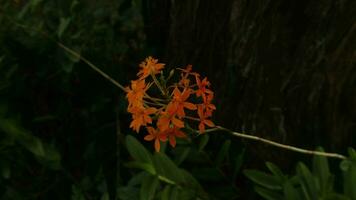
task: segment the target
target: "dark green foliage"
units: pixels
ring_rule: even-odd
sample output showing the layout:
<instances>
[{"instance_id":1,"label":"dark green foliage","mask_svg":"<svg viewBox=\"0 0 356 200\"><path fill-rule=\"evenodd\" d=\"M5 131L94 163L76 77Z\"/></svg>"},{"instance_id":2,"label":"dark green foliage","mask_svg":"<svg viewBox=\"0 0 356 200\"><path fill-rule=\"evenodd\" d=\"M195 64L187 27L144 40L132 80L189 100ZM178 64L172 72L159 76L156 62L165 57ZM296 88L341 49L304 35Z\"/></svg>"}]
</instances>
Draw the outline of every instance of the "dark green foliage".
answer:
<instances>
[{"instance_id":1,"label":"dark green foliage","mask_svg":"<svg viewBox=\"0 0 356 200\"><path fill-rule=\"evenodd\" d=\"M56 0L52 1L32 0L0 1L0 152L0 199L71 199L75 200L88 199L115 199L116 191L116 183L127 177L119 175L120 169L124 167L116 160L125 158L125 154L121 155L123 148L116 144L123 142L120 135L120 124L126 124L126 103L123 93L93 71L77 58L70 55L58 46L56 40L79 53L124 84L129 83L127 75L132 73L141 59L147 55L144 51L145 43L140 4L136 1L127 0L115 1L108 0L100 1Z\"/></svg>"},{"instance_id":2,"label":"dark green foliage","mask_svg":"<svg viewBox=\"0 0 356 200\"><path fill-rule=\"evenodd\" d=\"M279 168L271 163L266 162L266 165L272 174L268 174L257 170L245 170L244 172L246 176L256 184L255 189L256 192L265 199L271 200L282 199L294 200L303 199L309 200L318 199L355 199L356 197L355 193L356 175L355 170L356 164L354 154L354 150L350 148L350 157L346 160L342 160L340 167L343 172L343 178L342 191L338 191L338 188L334 187L334 179L335 175L330 172L327 158L319 156L314 156L312 171L303 163L298 163L296 167L296 174L290 176L283 174ZM318 150L323 151L319 147Z\"/></svg>"}]
</instances>

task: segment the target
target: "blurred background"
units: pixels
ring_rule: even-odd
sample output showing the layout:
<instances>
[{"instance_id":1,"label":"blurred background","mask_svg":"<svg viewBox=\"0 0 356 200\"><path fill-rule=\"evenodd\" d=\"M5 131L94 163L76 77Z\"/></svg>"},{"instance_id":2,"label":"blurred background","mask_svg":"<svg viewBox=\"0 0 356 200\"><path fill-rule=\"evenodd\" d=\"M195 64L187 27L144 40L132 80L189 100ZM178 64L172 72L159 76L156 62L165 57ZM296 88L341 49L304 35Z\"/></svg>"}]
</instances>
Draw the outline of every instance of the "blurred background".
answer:
<instances>
[{"instance_id":1,"label":"blurred background","mask_svg":"<svg viewBox=\"0 0 356 200\"><path fill-rule=\"evenodd\" d=\"M326 151L347 154L347 147L355 146L356 108L356 0L299 1L265 0L248 1L244 0L209 1L189 0L172 1L166 0L86 0L0 0L0 199L136 199L135 194L141 191L139 186L130 188L127 182L140 172L125 165L133 157L127 150L125 136L132 135L145 146L149 152L153 152L152 143L143 141L142 136L134 133L129 128L131 117L126 111L127 104L124 93L91 69L87 65L58 46L57 40L82 55L123 85L128 85L136 76L139 64L146 56L154 56L167 65L167 70L192 64L194 70L209 78L215 93L215 103L217 110L213 119L216 124L241 132L308 149L322 146ZM242 173L243 168L264 169L264 162L269 161L276 163L285 173L292 173L298 160L309 162L310 157L279 149L264 144L244 140L219 132L181 142L176 149L166 148L166 154L178 165L192 174L212 199L260 199L253 190L253 186ZM338 168L338 162L333 161L330 168Z\"/></svg>"}]
</instances>

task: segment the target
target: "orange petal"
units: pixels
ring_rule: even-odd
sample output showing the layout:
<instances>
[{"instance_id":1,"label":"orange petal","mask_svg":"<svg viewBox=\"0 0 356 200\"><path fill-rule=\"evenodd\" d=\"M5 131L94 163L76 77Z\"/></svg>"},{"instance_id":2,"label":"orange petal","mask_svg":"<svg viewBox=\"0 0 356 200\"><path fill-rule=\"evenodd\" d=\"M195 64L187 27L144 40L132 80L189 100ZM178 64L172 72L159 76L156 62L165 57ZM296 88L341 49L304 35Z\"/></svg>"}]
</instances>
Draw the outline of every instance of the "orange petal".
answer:
<instances>
[{"instance_id":1,"label":"orange petal","mask_svg":"<svg viewBox=\"0 0 356 200\"><path fill-rule=\"evenodd\" d=\"M194 104L189 102L184 102L184 107L191 110L196 110L197 108L198 107Z\"/></svg>"},{"instance_id":2,"label":"orange petal","mask_svg":"<svg viewBox=\"0 0 356 200\"><path fill-rule=\"evenodd\" d=\"M183 128L184 126L184 122L178 119L173 117L172 119L172 123L176 126L180 128Z\"/></svg>"},{"instance_id":3,"label":"orange petal","mask_svg":"<svg viewBox=\"0 0 356 200\"><path fill-rule=\"evenodd\" d=\"M206 130L205 129L204 123L200 122L199 127L199 132L202 133Z\"/></svg>"},{"instance_id":4,"label":"orange petal","mask_svg":"<svg viewBox=\"0 0 356 200\"><path fill-rule=\"evenodd\" d=\"M175 147L176 145L176 140L174 136L172 135L170 135L169 138L169 142L172 147Z\"/></svg>"},{"instance_id":5,"label":"orange petal","mask_svg":"<svg viewBox=\"0 0 356 200\"><path fill-rule=\"evenodd\" d=\"M214 127L215 126L213 122L210 120L205 119L204 122L204 124L208 125L210 127Z\"/></svg>"},{"instance_id":6,"label":"orange petal","mask_svg":"<svg viewBox=\"0 0 356 200\"><path fill-rule=\"evenodd\" d=\"M159 152L160 148L160 144L159 139L156 139L154 145L156 152Z\"/></svg>"},{"instance_id":7,"label":"orange petal","mask_svg":"<svg viewBox=\"0 0 356 200\"><path fill-rule=\"evenodd\" d=\"M144 138L144 140L149 141L151 141L156 138L152 135L146 135Z\"/></svg>"}]
</instances>

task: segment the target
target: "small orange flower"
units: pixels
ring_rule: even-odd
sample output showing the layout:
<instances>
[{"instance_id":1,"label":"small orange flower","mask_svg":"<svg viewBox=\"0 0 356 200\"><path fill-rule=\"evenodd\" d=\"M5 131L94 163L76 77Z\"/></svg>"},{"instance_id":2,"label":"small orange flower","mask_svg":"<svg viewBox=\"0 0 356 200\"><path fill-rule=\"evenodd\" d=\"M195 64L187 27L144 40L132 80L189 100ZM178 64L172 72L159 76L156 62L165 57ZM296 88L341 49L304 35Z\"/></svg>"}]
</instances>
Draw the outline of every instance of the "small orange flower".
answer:
<instances>
[{"instance_id":1,"label":"small orange flower","mask_svg":"<svg viewBox=\"0 0 356 200\"><path fill-rule=\"evenodd\" d=\"M175 89L173 91L173 99L169 105L166 107L174 107L175 111L177 114L179 118L181 118L185 116L184 108L186 108L190 110L195 110L198 108L193 103L187 102L186 102L189 97L191 93L191 90L189 89L184 89L184 91L182 93L176 86Z\"/></svg>"},{"instance_id":2,"label":"small orange flower","mask_svg":"<svg viewBox=\"0 0 356 200\"><path fill-rule=\"evenodd\" d=\"M202 80L200 80L199 76L195 76L197 85L198 86L198 90L196 92L196 96L198 97L203 96L201 97L205 98L205 94L212 94L213 92L205 87L210 86L210 82L208 81L206 77Z\"/></svg>"},{"instance_id":3,"label":"small orange flower","mask_svg":"<svg viewBox=\"0 0 356 200\"><path fill-rule=\"evenodd\" d=\"M148 88L145 83L145 80L137 80L135 81L131 81L131 89L128 87L126 87L127 91L126 98L127 98L129 103L129 107L142 107L143 103L143 99L145 92Z\"/></svg>"},{"instance_id":4,"label":"small orange flower","mask_svg":"<svg viewBox=\"0 0 356 200\"><path fill-rule=\"evenodd\" d=\"M164 111L166 112L161 112L157 122L157 126L161 131L165 131L169 129L171 124L171 123L176 126L180 128L183 128L184 126L184 122L179 119L175 117L176 114L172 112L168 111Z\"/></svg>"},{"instance_id":5,"label":"small orange flower","mask_svg":"<svg viewBox=\"0 0 356 200\"><path fill-rule=\"evenodd\" d=\"M154 145L156 152L159 152L160 148L160 141L164 141L163 142L167 141L167 135L158 131L152 127L148 127L146 128L149 134L144 137L144 140L149 141L155 140L154 143Z\"/></svg>"},{"instance_id":6,"label":"small orange flower","mask_svg":"<svg viewBox=\"0 0 356 200\"><path fill-rule=\"evenodd\" d=\"M140 64L139 67L142 68L137 74L138 75L140 80L144 79L148 76L152 74L153 75L157 74L158 73L164 68L164 64L162 63L158 63L158 60L156 59L151 58L153 57L149 57L145 59L145 61Z\"/></svg>"},{"instance_id":7,"label":"small orange flower","mask_svg":"<svg viewBox=\"0 0 356 200\"><path fill-rule=\"evenodd\" d=\"M157 109L152 107L147 108L141 107L142 108L136 107L132 107L128 109L128 112L132 113L132 117L133 119L130 125L130 128L133 128L138 134L140 127L141 126L145 126L152 123L152 120L150 116L148 115L155 114L157 111Z\"/></svg>"},{"instance_id":8,"label":"small orange flower","mask_svg":"<svg viewBox=\"0 0 356 200\"><path fill-rule=\"evenodd\" d=\"M214 94L212 93L207 95L205 96L207 97L203 98L204 102L202 105L204 106L202 107L206 110L205 112L207 113L204 113L208 116L211 116L213 111L217 109L216 108L214 104L211 104L212 98L213 100L213 96Z\"/></svg>"},{"instance_id":9,"label":"small orange flower","mask_svg":"<svg viewBox=\"0 0 356 200\"><path fill-rule=\"evenodd\" d=\"M173 147L177 146L176 145L176 139L175 139L176 137L181 138L187 137L183 131L182 131L177 127L172 127L174 128L169 128L166 132L165 130L167 137L168 135L170 145Z\"/></svg>"},{"instance_id":10,"label":"small orange flower","mask_svg":"<svg viewBox=\"0 0 356 200\"><path fill-rule=\"evenodd\" d=\"M204 106L200 105L198 107L198 114L200 119L199 128L200 133L204 133L205 129L205 125L210 126L208 127L213 127L215 126L213 122L211 120L207 119L209 116L210 115L206 115L208 114L204 112L203 107Z\"/></svg>"}]
</instances>

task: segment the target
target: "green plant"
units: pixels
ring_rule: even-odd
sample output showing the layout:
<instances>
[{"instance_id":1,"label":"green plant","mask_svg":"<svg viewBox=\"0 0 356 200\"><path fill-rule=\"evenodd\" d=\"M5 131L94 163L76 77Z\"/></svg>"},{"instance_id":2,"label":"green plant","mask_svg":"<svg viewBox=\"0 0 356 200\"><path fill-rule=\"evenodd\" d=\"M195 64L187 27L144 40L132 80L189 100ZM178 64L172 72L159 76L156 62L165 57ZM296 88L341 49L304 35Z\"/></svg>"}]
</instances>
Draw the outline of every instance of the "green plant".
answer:
<instances>
[{"instance_id":1,"label":"green plant","mask_svg":"<svg viewBox=\"0 0 356 200\"><path fill-rule=\"evenodd\" d=\"M340 167L343 174L343 183L342 185L343 191L339 191L335 184L335 175L330 170L327 158L320 156L314 156L312 168L311 170L302 162L298 163L296 167L296 174L289 176L285 174L275 165L269 162L265 163L271 174L256 170L245 170L244 173L247 177L255 183L255 191L265 199L272 200L284 199L291 200L305 199L308 200L320 199L329 200L333 199L348 200L356 199L356 193L355 189L356 181L356 153L354 149L350 148L349 151L349 155L348 159L341 161ZM317 150L322 151L322 147Z\"/></svg>"}]
</instances>

